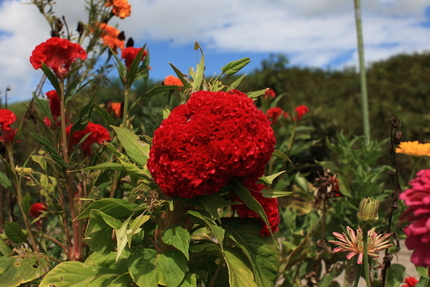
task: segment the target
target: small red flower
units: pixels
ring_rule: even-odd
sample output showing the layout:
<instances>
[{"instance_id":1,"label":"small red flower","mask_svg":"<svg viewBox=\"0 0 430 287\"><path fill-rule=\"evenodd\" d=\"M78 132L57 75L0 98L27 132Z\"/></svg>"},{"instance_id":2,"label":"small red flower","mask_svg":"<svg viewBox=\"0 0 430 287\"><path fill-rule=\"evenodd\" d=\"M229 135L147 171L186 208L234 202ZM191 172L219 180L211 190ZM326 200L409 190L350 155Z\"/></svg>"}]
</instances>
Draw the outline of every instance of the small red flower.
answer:
<instances>
[{"instance_id":1,"label":"small red flower","mask_svg":"<svg viewBox=\"0 0 430 287\"><path fill-rule=\"evenodd\" d=\"M121 58L126 60L125 61L126 67L129 68L134 60L135 59L142 48L139 48L129 47L122 50ZM146 50L145 52L144 50L141 60L142 61L147 54Z\"/></svg>"},{"instance_id":2,"label":"small red flower","mask_svg":"<svg viewBox=\"0 0 430 287\"><path fill-rule=\"evenodd\" d=\"M48 208L47 204L43 203L33 203L30 208L29 215L34 218L36 218L40 216L43 212L48 210Z\"/></svg>"},{"instance_id":3,"label":"small red flower","mask_svg":"<svg viewBox=\"0 0 430 287\"><path fill-rule=\"evenodd\" d=\"M48 92L47 91L46 95L49 101L49 104L52 115L54 120L55 120L60 116L61 112L60 107L61 107L60 103L60 99L56 91L57 90L52 90Z\"/></svg>"},{"instance_id":4,"label":"small red flower","mask_svg":"<svg viewBox=\"0 0 430 287\"><path fill-rule=\"evenodd\" d=\"M278 120L281 115L285 118L288 118L288 114L281 109L282 108L277 107L273 107L273 108L268 109L266 113L267 118L271 121L272 125L273 124L277 123Z\"/></svg>"},{"instance_id":5,"label":"small red flower","mask_svg":"<svg viewBox=\"0 0 430 287\"><path fill-rule=\"evenodd\" d=\"M274 90L273 89L269 89L265 92L264 99L266 100L270 98L270 99L274 99L276 96L276 94Z\"/></svg>"},{"instance_id":6,"label":"small red flower","mask_svg":"<svg viewBox=\"0 0 430 287\"><path fill-rule=\"evenodd\" d=\"M80 131L74 132L70 138L69 144L69 148L72 150L74 146L78 144L82 139L87 134L91 133L85 140L80 147L84 152L84 154L89 155L92 153L91 146L92 144L97 143L101 144L104 141L111 141L110 135L107 129L101 125L89 122L86 128ZM71 129L73 125L71 125L66 128L67 136L69 136Z\"/></svg>"},{"instance_id":7,"label":"small red flower","mask_svg":"<svg viewBox=\"0 0 430 287\"><path fill-rule=\"evenodd\" d=\"M17 131L13 129L9 126L12 124L16 121L16 115L11 111L7 109L0 109L0 131L2 132L2 136L0 136L0 142L6 143L10 143L13 142L16 132Z\"/></svg>"},{"instance_id":8,"label":"small red flower","mask_svg":"<svg viewBox=\"0 0 430 287\"><path fill-rule=\"evenodd\" d=\"M304 105L301 105L297 107L296 106L295 110L297 114L297 117L293 117L294 121L300 121L302 119L303 115L309 112L309 108L308 107Z\"/></svg>"},{"instance_id":9,"label":"small red flower","mask_svg":"<svg viewBox=\"0 0 430 287\"><path fill-rule=\"evenodd\" d=\"M87 55L84 49L78 44L73 43L66 39L53 37L35 47L30 58L30 61L34 68L34 69L38 69L42 67L42 63L44 63L53 70L53 71L58 77L63 78L66 76L70 69L71 64L73 64L78 58L84 60L86 59Z\"/></svg>"},{"instance_id":10,"label":"small red flower","mask_svg":"<svg viewBox=\"0 0 430 287\"><path fill-rule=\"evenodd\" d=\"M183 86L183 85L182 81L178 78L174 76L170 75L166 76L162 84L166 86Z\"/></svg>"},{"instance_id":11,"label":"small red flower","mask_svg":"<svg viewBox=\"0 0 430 287\"><path fill-rule=\"evenodd\" d=\"M405 284L401 286L404 287L415 287L415 286L418 282L418 280L411 276L409 276L404 279L403 283L405 283Z\"/></svg>"}]
</instances>

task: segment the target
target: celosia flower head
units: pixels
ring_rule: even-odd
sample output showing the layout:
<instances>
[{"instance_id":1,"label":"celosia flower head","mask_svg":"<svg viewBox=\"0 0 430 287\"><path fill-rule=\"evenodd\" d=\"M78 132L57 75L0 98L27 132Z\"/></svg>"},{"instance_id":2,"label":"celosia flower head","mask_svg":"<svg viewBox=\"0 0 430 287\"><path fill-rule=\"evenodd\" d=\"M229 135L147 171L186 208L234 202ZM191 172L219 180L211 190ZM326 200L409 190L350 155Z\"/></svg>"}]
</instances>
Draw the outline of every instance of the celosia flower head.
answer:
<instances>
[{"instance_id":1,"label":"celosia flower head","mask_svg":"<svg viewBox=\"0 0 430 287\"><path fill-rule=\"evenodd\" d=\"M42 213L43 211L47 211L48 210L48 206L44 203L39 203L39 202L31 205L30 209L29 214L31 217L35 218L39 217Z\"/></svg>"},{"instance_id":2,"label":"celosia flower head","mask_svg":"<svg viewBox=\"0 0 430 287\"><path fill-rule=\"evenodd\" d=\"M95 143L101 144L105 141L111 141L110 135L107 129L101 125L89 122L85 129L80 131L74 132L70 137L69 144L69 148L71 149L80 142L85 135L90 134L83 142L80 147L86 155L90 155L92 151L91 150L91 145ZM70 132L73 125L69 125L66 129L67 136L69 137Z\"/></svg>"},{"instance_id":3,"label":"celosia flower head","mask_svg":"<svg viewBox=\"0 0 430 287\"><path fill-rule=\"evenodd\" d=\"M335 232L332 234L339 240L329 240L330 243L340 246L333 250L335 253L340 252L349 252L346 256L348 260L358 254L357 264L363 264L364 249L362 228L358 228L356 235L354 230L347 226L347 234L344 233L342 234ZM378 258L378 252L387 248L393 245L389 243L389 238L390 234L386 234L384 235L375 233L375 228L371 228L373 229L368 230L368 255L375 258Z\"/></svg>"},{"instance_id":4,"label":"celosia flower head","mask_svg":"<svg viewBox=\"0 0 430 287\"><path fill-rule=\"evenodd\" d=\"M420 143L417 141L412 141L414 142L408 141L410 142L401 142L399 146L400 147L396 149L396 153L400 153L418 157L425 156L430 156L430 143L426 143L424 144Z\"/></svg>"},{"instance_id":5,"label":"celosia flower head","mask_svg":"<svg viewBox=\"0 0 430 287\"><path fill-rule=\"evenodd\" d=\"M71 65L78 59L85 60L87 55L84 49L78 44L70 42L69 40L55 37L53 37L35 47L30 57L30 61L34 68L34 69L38 69L42 67L42 63L48 66L59 78L64 78L70 70Z\"/></svg>"},{"instance_id":6,"label":"celosia flower head","mask_svg":"<svg viewBox=\"0 0 430 287\"><path fill-rule=\"evenodd\" d=\"M200 91L191 95L187 103L172 110L169 116L155 132L148 162L148 168L159 187L167 196L189 198L199 195L216 193L220 188L226 185L232 177L249 177L258 178L263 175L266 164L269 160L274 149L275 138L269 122L264 114L258 110L251 99L245 94L236 90L231 90L227 92L218 92Z\"/></svg>"},{"instance_id":7,"label":"celosia flower head","mask_svg":"<svg viewBox=\"0 0 430 287\"><path fill-rule=\"evenodd\" d=\"M113 7L112 9L112 13L116 16L122 19L123 19L130 16L131 12L131 6L128 2L127 0L108 0L106 4L106 7Z\"/></svg>"},{"instance_id":8,"label":"celosia flower head","mask_svg":"<svg viewBox=\"0 0 430 287\"><path fill-rule=\"evenodd\" d=\"M405 284L401 286L404 287L415 287L415 286L418 282L418 280L411 276L409 276L404 279L403 283L405 283Z\"/></svg>"},{"instance_id":9,"label":"celosia flower head","mask_svg":"<svg viewBox=\"0 0 430 287\"><path fill-rule=\"evenodd\" d=\"M401 193L399 197L400 199L405 201L407 208L401 216L401 220L412 222L403 229L407 237L405 244L409 250L414 250L411 257L411 261L417 266L430 266L430 169L419 170L416 177L409 182L410 188Z\"/></svg>"},{"instance_id":10,"label":"celosia flower head","mask_svg":"<svg viewBox=\"0 0 430 287\"><path fill-rule=\"evenodd\" d=\"M108 46L116 53L117 53L117 48L120 48L122 51L124 48L124 44L125 40L121 39L119 39L119 36L121 32L117 29L102 22L99 26L100 29L102 29L101 36L102 39L104 44Z\"/></svg>"},{"instance_id":11,"label":"celosia flower head","mask_svg":"<svg viewBox=\"0 0 430 287\"><path fill-rule=\"evenodd\" d=\"M276 94L274 90L272 89L268 89L265 93L264 98L265 100L270 99L274 99L276 96Z\"/></svg>"},{"instance_id":12,"label":"celosia flower head","mask_svg":"<svg viewBox=\"0 0 430 287\"><path fill-rule=\"evenodd\" d=\"M288 114L278 107L274 107L269 109L268 109L266 113L267 118L271 121L272 124L276 124L278 120L281 116L284 118L288 118Z\"/></svg>"},{"instance_id":13,"label":"celosia flower head","mask_svg":"<svg viewBox=\"0 0 430 287\"><path fill-rule=\"evenodd\" d=\"M46 95L49 101L49 106L54 120L55 120L60 116L61 112L60 107L61 107L60 103L60 99L56 91L57 90L52 90L48 92L47 91Z\"/></svg>"},{"instance_id":14,"label":"celosia flower head","mask_svg":"<svg viewBox=\"0 0 430 287\"><path fill-rule=\"evenodd\" d=\"M6 143L10 143L13 142L16 132L17 131L13 129L9 126L12 124L17 120L16 115L11 111L7 109L0 109L0 130L2 135L0 135L0 142Z\"/></svg>"},{"instance_id":15,"label":"celosia flower head","mask_svg":"<svg viewBox=\"0 0 430 287\"><path fill-rule=\"evenodd\" d=\"M163 82L163 85L168 86L183 86L183 85L182 81L178 78L174 76L170 75L169 75L167 76L166 76Z\"/></svg>"},{"instance_id":16,"label":"celosia flower head","mask_svg":"<svg viewBox=\"0 0 430 287\"><path fill-rule=\"evenodd\" d=\"M294 121L300 121L302 119L303 115L304 115L309 112L309 108L308 107L304 105L301 105L297 107L296 106L295 111L297 115L297 117L293 117Z\"/></svg>"},{"instance_id":17,"label":"celosia flower head","mask_svg":"<svg viewBox=\"0 0 430 287\"><path fill-rule=\"evenodd\" d=\"M137 56L142 48L139 48L129 47L122 50L121 58L124 59L125 59L125 64L127 68L129 68L134 60ZM147 54L146 50L145 52L144 50L141 60L142 61Z\"/></svg>"}]
</instances>

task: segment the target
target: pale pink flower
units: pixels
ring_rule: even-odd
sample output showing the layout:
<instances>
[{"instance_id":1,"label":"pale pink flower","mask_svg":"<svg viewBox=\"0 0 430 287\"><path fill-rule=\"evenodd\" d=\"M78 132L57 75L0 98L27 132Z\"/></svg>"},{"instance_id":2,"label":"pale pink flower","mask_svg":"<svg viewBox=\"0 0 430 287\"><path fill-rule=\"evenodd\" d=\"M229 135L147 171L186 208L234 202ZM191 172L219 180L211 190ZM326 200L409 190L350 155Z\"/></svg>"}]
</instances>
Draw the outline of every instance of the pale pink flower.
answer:
<instances>
[{"instance_id":1,"label":"pale pink flower","mask_svg":"<svg viewBox=\"0 0 430 287\"><path fill-rule=\"evenodd\" d=\"M348 260L358 254L357 264L362 264L363 262L364 250L362 228L358 228L356 235L354 230L347 226L347 236L345 233L341 234L333 231L333 235L340 241L333 240L329 240L330 243L335 244L339 246L332 251L336 252L349 252L346 256ZM378 252L387 248L393 245L389 243L388 236L389 238L390 234L386 234L384 235L375 233L375 228L373 228L368 231L368 255L372 257L377 258L378 256Z\"/></svg>"}]
</instances>

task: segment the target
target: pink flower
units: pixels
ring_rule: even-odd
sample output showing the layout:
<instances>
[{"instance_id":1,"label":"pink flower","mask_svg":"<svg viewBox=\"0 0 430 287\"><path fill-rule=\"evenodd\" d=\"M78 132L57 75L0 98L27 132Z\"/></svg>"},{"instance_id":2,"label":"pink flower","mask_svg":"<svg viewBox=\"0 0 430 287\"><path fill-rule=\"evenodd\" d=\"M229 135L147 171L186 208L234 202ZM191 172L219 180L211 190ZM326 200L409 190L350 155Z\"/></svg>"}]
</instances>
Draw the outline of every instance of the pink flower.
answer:
<instances>
[{"instance_id":1,"label":"pink flower","mask_svg":"<svg viewBox=\"0 0 430 287\"><path fill-rule=\"evenodd\" d=\"M92 144L97 143L101 144L105 141L111 141L110 135L107 129L101 125L89 122L86 128L80 131L74 132L70 138L69 144L69 148L71 149L80 142L85 135L91 133L83 142L80 147L86 155L90 155L92 153L91 146ZM66 128L67 136L69 136L71 129L73 125L71 125Z\"/></svg>"},{"instance_id":2,"label":"pink flower","mask_svg":"<svg viewBox=\"0 0 430 287\"><path fill-rule=\"evenodd\" d=\"M304 105L301 105L295 108L295 112L297 113L297 117L293 117L293 120L296 121L300 121L302 119L303 115L309 112L309 108L308 107Z\"/></svg>"},{"instance_id":3,"label":"pink flower","mask_svg":"<svg viewBox=\"0 0 430 287\"><path fill-rule=\"evenodd\" d=\"M35 47L30 58L30 61L35 70L41 68L43 63L50 67L55 74L60 78L64 78L70 70L70 66L79 58L85 61L87 55L84 49L78 44L73 43L66 39L53 37Z\"/></svg>"},{"instance_id":4,"label":"pink flower","mask_svg":"<svg viewBox=\"0 0 430 287\"><path fill-rule=\"evenodd\" d=\"M411 188L407 189L401 194L399 198L404 201L407 208L401 216L401 220L412 222L404 228L404 231L407 236L405 243L408 249L410 250L414 249L411 260L416 266L421 266L430 267L430 169L423 169L418 172L416 177L409 182Z\"/></svg>"},{"instance_id":5,"label":"pink flower","mask_svg":"<svg viewBox=\"0 0 430 287\"><path fill-rule=\"evenodd\" d=\"M12 124L16 121L16 115L11 111L7 109L0 109L0 130L2 134L0 137L0 142L6 143L10 143L14 141L15 133L16 135L16 130L13 129L9 126Z\"/></svg>"},{"instance_id":6,"label":"pink flower","mask_svg":"<svg viewBox=\"0 0 430 287\"><path fill-rule=\"evenodd\" d=\"M358 255L357 263L362 265L363 261L364 252L363 237L363 233L361 228L357 228L357 236L354 231L354 230L347 226L347 234L344 233L342 234L335 232L332 234L339 240L329 240L330 243L335 244L339 246L333 250L335 253L340 252L349 252L346 257L348 260L357 255ZM389 244L388 238L391 234L386 234L384 235L375 233L375 228L373 228L368 231L368 255L371 257L378 258L378 252L387 248L388 248L394 244Z\"/></svg>"},{"instance_id":7,"label":"pink flower","mask_svg":"<svg viewBox=\"0 0 430 287\"><path fill-rule=\"evenodd\" d=\"M139 48L129 47L122 50L121 58L124 59L125 59L125 63L127 68L130 68L131 65L134 60L135 59L142 48ZM147 54L147 53L148 52L144 51L141 59L142 61Z\"/></svg>"},{"instance_id":8,"label":"pink flower","mask_svg":"<svg viewBox=\"0 0 430 287\"><path fill-rule=\"evenodd\" d=\"M404 279L403 283L407 283L404 285L401 286L403 287L415 287L415 286L418 282L418 280L411 276L409 276Z\"/></svg>"}]
</instances>

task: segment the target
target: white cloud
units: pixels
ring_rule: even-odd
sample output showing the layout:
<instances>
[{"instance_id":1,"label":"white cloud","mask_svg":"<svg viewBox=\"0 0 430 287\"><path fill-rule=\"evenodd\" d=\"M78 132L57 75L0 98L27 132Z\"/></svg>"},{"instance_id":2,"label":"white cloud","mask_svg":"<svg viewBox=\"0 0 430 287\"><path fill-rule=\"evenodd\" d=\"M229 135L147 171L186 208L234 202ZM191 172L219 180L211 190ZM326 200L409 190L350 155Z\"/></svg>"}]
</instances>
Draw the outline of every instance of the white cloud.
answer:
<instances>
[{"instance_id":1,"label":"white cloud","mask_svg":"<svg viewBox=\"0 0 430 287\"><path fill-rule=\"evenodd\" d=\"M190 44L196 41L208 48L219 52L266 53L286 53L292 64L324 67L336 61L337 67L356 64L356 35L354 18L353 1L337 0L220 0L216 1L190 0L175 1L167 0L129 0L133 7L131 17L113 22L120 23L120 28L137 41L151 43L173 39L173 44L177 45ZM430 20L425 18L425 10L429 5L428 0L362 0L362 11L366 59L368 61L380 60L401 52L420 52L430 48L429 27L424 27L421 23ZM7 85L12 85L11 97L18 99L29 99L41 72L33 70L28 59L34 47L49 38L49 26L34 5L23 5L18 2L27 2L27 0L19 1L2 1L0 8L0 75L0 91ZM70 30L74 30L78 20L86 21L85 1L79 1L57 0L56 10L59 17L65 15ZM343 61L339 61L339 55L343 56Z\"/></svg>"}]
</instances>

